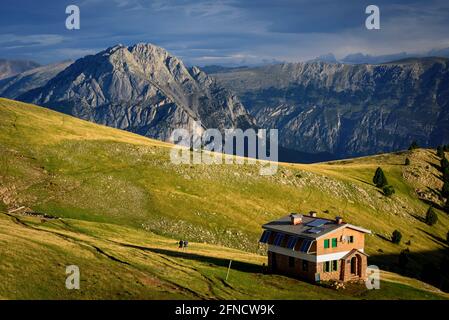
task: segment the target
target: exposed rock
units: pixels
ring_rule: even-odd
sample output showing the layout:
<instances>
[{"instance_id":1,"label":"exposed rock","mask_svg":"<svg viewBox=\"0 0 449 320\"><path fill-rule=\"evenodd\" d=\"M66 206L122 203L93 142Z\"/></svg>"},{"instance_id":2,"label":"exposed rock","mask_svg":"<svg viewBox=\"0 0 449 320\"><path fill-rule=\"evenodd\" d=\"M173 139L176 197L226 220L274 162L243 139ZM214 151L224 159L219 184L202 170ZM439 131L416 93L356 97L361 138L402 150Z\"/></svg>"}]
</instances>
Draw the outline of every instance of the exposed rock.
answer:
<instances>
[{"instance_id":1,"label":"exposed rock","mask_svg":"<svg viewBox=\"0 0 449 320\"><path fill-rule=\"evenodd\" d=\"M189 128L195 121L201 121L203 127L223 129L236 127L244 129L253 125L253 121L237 97L222 87L213 79L197 68L187 69L182 62L162 48L149 44L137 44L130 47L119 45L110 48L95 55L87 56L76 61L42 87L30 91L22 95L17 99L45 106L90 121L134 132L143 135L168 141L173 128Z\"/></svg>"},{"instance_id":2,"label":"exposed rock","mask_svg":"<svg viewBox=\"0 0 449 320\"><path fill-rule=\"evenodd\" d=\"M306 63L294 63L233 70L212 74L222 85L238 93L244 105L255 118L260 128L279 128L280 144L284 147L305 152L329 152L340 158L406 149L414 139L422 146L432 146L449 143L449 60L444 58L411 59L378 65L348 65L337 63L314 62Z\"/></svg>"}]
</instances>

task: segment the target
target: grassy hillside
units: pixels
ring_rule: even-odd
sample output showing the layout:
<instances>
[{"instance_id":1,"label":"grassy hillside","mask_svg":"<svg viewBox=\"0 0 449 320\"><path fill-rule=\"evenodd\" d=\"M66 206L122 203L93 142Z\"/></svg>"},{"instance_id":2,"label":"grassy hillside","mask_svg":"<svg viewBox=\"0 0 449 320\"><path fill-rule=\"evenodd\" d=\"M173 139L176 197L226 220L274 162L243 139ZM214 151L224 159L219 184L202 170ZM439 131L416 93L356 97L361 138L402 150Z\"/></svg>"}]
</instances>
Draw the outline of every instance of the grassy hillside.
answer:
<instances>
[{"instance_id":1,"label":"grassy hillside","mask_svg":"<svg viewBox=\"0 0 449 320\"><path fill-rule=\"evenodd\" d=\"M404 274L416 276L425 262L439 263L447 247L443 240L449 227L449 217L440 210L438 224L430 228L422 220L429 205L418 198L417 192L438 204L437 190L442 187L437 168L438 159L432 149L312 165L283 164L274 176L259 176L259 167L251 165L173 165L169 160L170 145L121 131L89 123L42 108L0 98L0 208L3 212L23 206L27 208L9 215L0 214L0 258L0 297L36 297L87 298L92 297L117 298L137 297L238 298L433 298L442 296L419 282L388 273L384 274L386 289L375 292L360 292L342 293L323 288L316 289L305 283L283 277L260 274L260 264L265 261L257 242L263 223L292 211L308 212L313 209L321 216L332 218L340 214L346 221L371 229L374 235L368 237L366 250L371 256L369 260L387 270L397 271L397 257L402 249L409 248L411 261ZM91 276L85 283L93 289L72 294L63 288L64 266L71 261L81 261ZM382 166L390 183L397 189L393 198L387 198L370 182L377 166ZM225 283L222 278L230 258L239 260L233 282ZM189 240L193 245L188 254L177 252L175 242L181 238ZM404 235L402 245L392 244L388 239L395 228ZM26 210L62 219L22 216ZM405 157L410 157L412 166L403 166ZM61 287L58 291L51 290L53 281ZM106 262L111 273L101 272ZM29 263L44 257L46 263ZM49 271L56 276L53 280L48 275Z\"/></svg>"}]
</instances>

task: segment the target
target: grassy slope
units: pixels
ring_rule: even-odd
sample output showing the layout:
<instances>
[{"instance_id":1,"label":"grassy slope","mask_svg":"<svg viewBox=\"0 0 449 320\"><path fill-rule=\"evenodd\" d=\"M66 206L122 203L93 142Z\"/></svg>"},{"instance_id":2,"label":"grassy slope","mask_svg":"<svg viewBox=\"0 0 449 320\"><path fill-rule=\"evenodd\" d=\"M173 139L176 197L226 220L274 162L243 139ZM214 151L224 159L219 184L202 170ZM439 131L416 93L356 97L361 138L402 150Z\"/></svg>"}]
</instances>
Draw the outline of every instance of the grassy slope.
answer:
<instances>
[{"instance_id":1,"label":"grassy slope","mask_svg":"<svg viewBox=\"0 0 449 320\"><path fill-rule=\"evenodd\" d=\"M3 216L0 221L1 258L0 297L67 297L79 294L78 298L111 297L265 298L348 298L353 295L364 298L428 298L440 296L420 291L427 288L421 283L402 279L398 285L396 276L389 279L378 292L343 294L279 276L261 276L256 270L266 258L257 255L201 243L222 245L251 252L263 251L256 246L261 224L288 212L316 210L323 216L343 215L346 220L370 229L388 237L394 229L401 229L405 241L411 239L410 249L414 254L411 269L418 268L422 261L438 260L445 245L434 239L444 238L449 224L447 216L439 211L440 222L431 228L418 219L425 214L426 206L415 196L414 188L428 182L411 179L402 165L405 155L388 155L327 164L307 165L283 165L274 177L259 176L257 166L216 165L174 166L169 161L169 145L121 131L96 125L41 108L0 98L0 196L5 208L28 207L36 211L64 218L43 223L37 218ZM63 266L75 260L91 274L85 285L91 289L78 293L68 293L61 285L60 277L64 277ZM395 245L374 235L367 238L367 250L377 262L388 267L396 262L396 256L405 245ZM382 165L390 181L398 190L392 199L384 198L371 183L371 177L377 165ZM197 259L175 256L176 246L166 237L187 239L197 242L191 250L200 255ZM412 155L412 164L429 176L426 161L437 162L432 151L422 150ZM234 276L237 281L228 286L222 281L228 259L237 257L244 262ZM167 250L171 252L129 248L111 241ZM92 245L111 253L130 265L115 261L98 252ZM29 228L31 226L71 234L62 236ZM47 264L29 263L30 259L38 259L45 256ZM107 261L110 274L101 272ZM53 292L52 281L61 288ZM55 274L55 279L48 278L48 270ZM28 275L21 278L13 275L20 273ZM437 189L439 182L437 178L433 183ZM36 289L36 283L45 283ZM410 285L421 289L411 289Z\"/></svg>"}]
</instances>

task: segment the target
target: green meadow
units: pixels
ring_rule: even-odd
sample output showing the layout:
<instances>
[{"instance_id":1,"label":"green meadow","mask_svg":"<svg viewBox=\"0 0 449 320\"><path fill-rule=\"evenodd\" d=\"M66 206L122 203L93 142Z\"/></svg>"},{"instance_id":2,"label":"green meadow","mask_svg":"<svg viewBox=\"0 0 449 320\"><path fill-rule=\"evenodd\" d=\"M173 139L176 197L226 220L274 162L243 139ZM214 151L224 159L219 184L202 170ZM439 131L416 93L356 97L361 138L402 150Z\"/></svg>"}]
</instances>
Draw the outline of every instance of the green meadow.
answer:
<instances>
[{"instance_id":1,"label":"green meadow","mask_svg":"<svg viewBox=\"0 0 449 320\"><path fill-rule=\"evenodd\" d=\"M424 264L430 262L437 264L444 256L447 245L445 241L449 225L449 215L437 209L438 223L432 227L422 221L429 204L419 198L425 197L437 205L443 204L437 193L442 184L435 151L424 149L311 165L281 164L274 176L259 176L260 165L175 165L170 162L171 145L127 132L90 123L40 107L0 98L0 298L7 299L319 299L447 299L448 295L429 285L414 279ZM370 255L369 262L379 265L383 271L380 290L367 290L363 287L350 287L339 291L281 276L264 274L262 264L266 262L265 249L258 244L262 224L291 212L307 213L315 210L319 216L333 218L338 214L346 221L370 229L374 233L366 237L366 252ZM372 176L379 165L397 192L391 197L386 197L372 184ZM81 290L65 289L65 266L77 264L81 272ZM410 261L406 270L399 276L397 263L399 253L407 247L410 251ZM404 240L398 245L390 241L391 233L396 229L401 231ZM187 239L190 244L187 250L177 249L178 239ZM229 279L225 280L230 259L232 263ZM411 166L404 166L405 157L411 158Z\"/></svg>"}]
</instances>

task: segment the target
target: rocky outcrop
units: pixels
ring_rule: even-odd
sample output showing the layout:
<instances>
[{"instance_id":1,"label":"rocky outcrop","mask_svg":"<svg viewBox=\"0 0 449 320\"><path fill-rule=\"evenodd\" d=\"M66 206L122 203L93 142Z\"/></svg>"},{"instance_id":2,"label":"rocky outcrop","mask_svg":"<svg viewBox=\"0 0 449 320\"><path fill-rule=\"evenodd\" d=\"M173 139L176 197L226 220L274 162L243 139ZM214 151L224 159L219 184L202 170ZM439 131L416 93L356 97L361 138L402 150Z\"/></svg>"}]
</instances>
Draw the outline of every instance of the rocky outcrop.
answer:
<instances>
[{"instance_id":1,"label":"rocky outcrop","mask_svg":"<svg viewBox=\"0 0 449 320\"><path fill-rule=\"evenodd\" d=\"M444 143L449 143L449 60L442 58L421 58L376 65L350 65L320 62L294 63L221 72L212 75L224 86L237 93L245 106L256 119L258 126L265 128L278 128L280 132L280 142L283 147L306 152L328 152L339 158L393 151L407 148L412 141L416 139L421 146L434 146Z\"/></svg>"},{"instance_id":2,"label":"rocky outcrop","mask_svg":"<svg viewBox=\"0 0 449 320\"><path fill-rule=\"evenodd\" d=\"M217 128L221 130L234 127L245 128L253 125L253 121L237 97L228 90L219 85L216 81L197 68L188 69L180 60L162 48L149 44L137 44L130 47L118 45L91 56L87 56L76 61L43 86L29 91L18 97L19 100L35 103L90 121L134 132L143 135L167 141L174 128L187 128L195 121L200 121L204 128Z\"/></svg>"},{"instance_id":3,"label":"rocky outcrop","mask_svg":"<svg viewBox=\"0 0 449 320\"><path fill-rule=\"evenodd\" d=\"M52 64L31 69L11 77L4 79L0 80L0 96L15 99L24 93L36 88L46 85L47 82L70 65L73 61L67 61L59 63Z\"/></svg>"}]
</instances>

